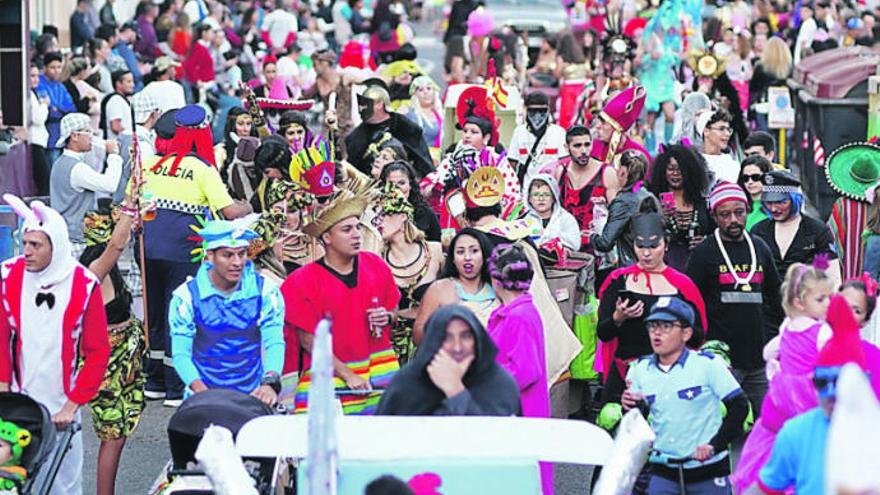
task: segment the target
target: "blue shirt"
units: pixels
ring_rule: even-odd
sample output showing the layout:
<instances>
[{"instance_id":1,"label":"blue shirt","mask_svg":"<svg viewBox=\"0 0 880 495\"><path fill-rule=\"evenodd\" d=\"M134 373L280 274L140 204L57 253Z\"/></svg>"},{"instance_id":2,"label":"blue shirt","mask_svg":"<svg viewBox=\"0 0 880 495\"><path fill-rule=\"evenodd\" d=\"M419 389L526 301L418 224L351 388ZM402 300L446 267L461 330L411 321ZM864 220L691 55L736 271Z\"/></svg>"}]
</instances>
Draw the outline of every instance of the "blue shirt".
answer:
<instances>
[{"instance_id":1,"label":"blue shirt","mask_svg":"<svg viewBox=\"0 0 880 495\"><path fill-rule=\"evenodd\" d=\"M284 304L279 288L272 282L264 279L262 292L258 292L257 274L250 260L244 269L238 289L229 294L218 291L213 285L208 274L212 265L207 261L200 267L195 279L201 301L220 297L224 305L231 306L239 302L258 297L262 297L260 313L257 322L261 339L261 346L263 355L261 377L264 371L274 371L280 375L283 367L285 345L283 333ZM174 291L169 308L169 322L173 353L172 358L175 369L184 383L188 385L198 379L202 379L193 358L193 345L198 331L191 293L186 281ZM252 373L254 370L241 370L241 373ZM241 391L247 393L253 390Z\"/></svg>"},{"instance_id":2,"label":"blue shirt","mask_svg":"<svg viewBox=\"0 0 880 495\"><path fill-rule=\"evenodd\" d=\"M122 58L125 62L128 69L132 74L135 84L135 93L143 89L143 77L139 69L137 59L134 52L129 45L121 41L120 40L112 50L112 52Z\"/></svg>"},{"instance_id":3,"label":"blue shirt","mask_svg":"<svg viewBox=\"0 0 880 495\"><path fill-rule=\"evenodd\" d=\"M43 75L39 75L39 83L36 89L38 93L45 92L49 98L49 111L45 125L49 135L49 139L47 145L47 149L54 149L63 148L64 146L58 146L57 142L60 136L60 122L63 116L69 113L76 112L76 108L70 95L63 83L59 81L52 81L48 79Z\"/></svg>"},{"instance_id":4,"label":"blue shirt","mask_svg":"<svg viewBox=\"0 0 880 495\"><path fill-rule=\"evenodd\" d=\"M644 356L632 365L627 375L632 384L631 391L643 393L650 408L650 423L657 437L653 447L664 456L671 458L680 458L692 456L699 445L708 444L717 433L722 423L721 402L742 393L741 388L723 361L709 353L697 352L686 349L668 371L663 370L656 355ZM684 468L694 468L721 460L729 454L724 450L703 463L692 461L685 464Z\"/></svg>"},{"instance_id":5,"label":"blue shirt","mask_svg":"<svg viewBox=\"0 0 880 495\"><path fill-rule=\"evenodd\" d=\"M791 419L784 424L775 441L770 459L759 472L759 483L765 492L781 492L793 486L797 495L823 495L824 491L825 452L830 421L820 406Z\"/></svg>"}]
</instances>

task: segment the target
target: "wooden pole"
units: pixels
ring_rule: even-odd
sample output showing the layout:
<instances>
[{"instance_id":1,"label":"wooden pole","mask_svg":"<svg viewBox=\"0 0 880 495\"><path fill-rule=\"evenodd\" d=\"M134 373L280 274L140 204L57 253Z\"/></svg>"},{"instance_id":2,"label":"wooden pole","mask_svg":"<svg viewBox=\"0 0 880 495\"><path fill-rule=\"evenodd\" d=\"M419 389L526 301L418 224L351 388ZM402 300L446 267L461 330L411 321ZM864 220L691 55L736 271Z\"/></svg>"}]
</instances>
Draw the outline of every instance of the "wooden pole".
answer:
<instances>
[{"instance_id":1,"label":"wooden pole","mask_svg":"<svg viewBox=\"0 0 880 495\"><path fill-rule=\"evenodd\" d=\"M143 185L143 167L137 131L137 122L135 116L133 105L131 107L131 115L133 128L132 133L133 162L132 167L133 171L133 175L131 187L134 188L133 194L135 199L136 220L137 230L137 235L139 247L139 267L141 282L143 309L144 337L147 351L150 346L148 301L146 279L144 236L144 219L141 211L142 207Z\"/></svg>"},{"instance_id":2,"label":"wooden pole","mask_svg":"<svg viewBox=\"0 0 880 495\"><path fill-rule=\"evenodd\" d=\"M786 165L786 129L780 128L778 131L779 134L778 139L778 143L777 147L778 151L778 163L787 168Z\"/></svg>"}]
</instances>

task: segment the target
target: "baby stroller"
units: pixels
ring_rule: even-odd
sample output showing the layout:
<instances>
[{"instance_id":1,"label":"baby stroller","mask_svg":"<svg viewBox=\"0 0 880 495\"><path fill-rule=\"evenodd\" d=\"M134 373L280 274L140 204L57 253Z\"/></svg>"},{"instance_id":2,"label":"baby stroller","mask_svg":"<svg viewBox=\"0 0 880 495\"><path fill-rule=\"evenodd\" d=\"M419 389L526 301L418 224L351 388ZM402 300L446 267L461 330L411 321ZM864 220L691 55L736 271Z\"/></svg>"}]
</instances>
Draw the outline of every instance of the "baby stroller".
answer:
<instances>
[{"instance_id":1,"label":"baby stroller","mask_svg":"<svg viewBox=\"0 0 880 495\"><path fill-rule=\"evenodd\" d=\"M18 489L19 493L25 495L44 495L49 493L74 435L79 431L80 425L74 423L58 433L51 419L51 415L45 406L23 394L2 391L0 395L0 418L27 430L31 433L31 442L24 450L21 459L21 466L27 470L28 477Z\"/></svg>"},{"instance_id":2,"label":"baby stroller","mask_svg":"<svg viewBox=\"0 0 880 495\"><path fill-rule=\"evenodd\" d=\"M273 410L254 397L234 390L212 389L197 394L187 399L170 419L167 430L172 457L158 483L150 493L165 495L175 494L198 495L214 494L210 481L196 464L195 453L206 428L211 425L223 426L231 431L234 439L242 426L253 418L274 414ZM276 493L275 486L287 484L288 475L286 463L279 459L243 459L246 470L256 482L259 493ZM292 485L285 489L285 493L296 493Z\"/></svg>"}]
</instances>

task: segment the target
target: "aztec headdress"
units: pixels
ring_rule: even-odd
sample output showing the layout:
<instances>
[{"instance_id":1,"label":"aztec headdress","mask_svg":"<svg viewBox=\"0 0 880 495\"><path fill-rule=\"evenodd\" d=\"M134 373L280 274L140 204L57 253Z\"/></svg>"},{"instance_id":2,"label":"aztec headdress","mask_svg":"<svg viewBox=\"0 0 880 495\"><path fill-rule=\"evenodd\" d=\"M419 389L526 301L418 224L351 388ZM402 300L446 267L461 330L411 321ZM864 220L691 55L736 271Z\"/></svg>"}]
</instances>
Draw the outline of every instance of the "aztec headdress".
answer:
<instances>
[{"instance_id":1,"label":"aztec headdress","mask_svg":"<svg viewBox=\"0 0 880 495\"><path fill-rule=\"evenodd\" d=\"M456 105L457 127L462 130L465 124L470 123L477 125L482 131L484 135L491 135L490 143L494 146L497 142L498 137L494 111L490 96L485 87L481 87L473 86L466 89L461 93Z\"/></svg>"},{"instance_id":2,"label":"aztec headdress","mask_svg":"<svg viewBox=\"0 0 880 495\"><path fill-rule=\"evenodd\" d=\"M367 197L361 195L357 195L348 189L343 189L338 191L325 203L317 207L302 230L307 234L315 238L320 238L321 235L341 221L351 217L360 217L363 213L369 201Z\"/></svg>"},{"instance_id":3,"label":"aztec headdress","mask_svg":"<svg viewBox=\"0 0 880 495\"><path fill-rule=\"evenodd\" d=\"M292 181L300 183L308 192L318 197L326 197L332 194L335 181L335 173L336 165L330 158L329 144L324 141L319 141L299 151L293 157L289 169Z\"/></svg>"},{"instance_id":4,"label":"aztec headdress","mask_svg":"<svg viewBox=\"0 0 880 495\"><path fill-rule=\"evenodd\" d=\"M386 183L382 194L378 200L379 210L384 214L396 214L401 213L407 215L410 221L413 221L414 208L400 189L390 183Z\"/></svg>"}]
</instances>

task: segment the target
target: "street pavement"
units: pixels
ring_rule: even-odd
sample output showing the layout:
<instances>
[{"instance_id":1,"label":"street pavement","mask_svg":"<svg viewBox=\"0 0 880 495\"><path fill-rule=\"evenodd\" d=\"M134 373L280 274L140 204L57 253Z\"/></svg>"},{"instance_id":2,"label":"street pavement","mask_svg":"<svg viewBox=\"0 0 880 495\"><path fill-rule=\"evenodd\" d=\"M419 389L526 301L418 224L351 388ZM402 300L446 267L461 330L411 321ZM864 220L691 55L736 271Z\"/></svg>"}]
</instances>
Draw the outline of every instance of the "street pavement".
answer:
<instances>
[{"instance_id":1,"label":"street pavement","mask_svg":"<svg viewBox=\"0 0 880 495\"><path fill-rule=\"evenodd\" d=\"M128 440L124 449L117 478L116 493L120 495L142 495L147 494L154 481L170 458L166 429L168 421L175 409L163 407L161 401L148 402L139 426L132 437ZM87 495L95 493L96 467L99 442L95 435L88 412L83 410L84 453L83 494Z\"/></svg>"}]
</instances>

